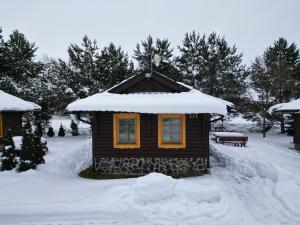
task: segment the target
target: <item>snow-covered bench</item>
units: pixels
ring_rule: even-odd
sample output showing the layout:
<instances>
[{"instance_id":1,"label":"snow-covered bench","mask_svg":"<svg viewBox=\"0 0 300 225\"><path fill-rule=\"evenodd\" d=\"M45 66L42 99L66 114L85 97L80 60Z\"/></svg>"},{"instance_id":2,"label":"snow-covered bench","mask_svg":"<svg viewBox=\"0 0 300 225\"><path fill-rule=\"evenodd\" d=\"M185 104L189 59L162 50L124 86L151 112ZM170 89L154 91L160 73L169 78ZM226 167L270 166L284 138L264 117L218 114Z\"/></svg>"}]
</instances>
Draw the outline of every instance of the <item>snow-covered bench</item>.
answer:
<instances>
[{"instance_id":1,"label":"snow-covered bench","mask_svg":"<svg viewBox=\"0 0 300 225\"><path fill-rule=\"evenodd\" d=\"M212 139L215 140L216 143L220 143L224 144L227 143L231 143L235 145L236 146L246 146L248 139L248 137L241 133L233 132L212 132Z\"/></svg>"}]
</instances>

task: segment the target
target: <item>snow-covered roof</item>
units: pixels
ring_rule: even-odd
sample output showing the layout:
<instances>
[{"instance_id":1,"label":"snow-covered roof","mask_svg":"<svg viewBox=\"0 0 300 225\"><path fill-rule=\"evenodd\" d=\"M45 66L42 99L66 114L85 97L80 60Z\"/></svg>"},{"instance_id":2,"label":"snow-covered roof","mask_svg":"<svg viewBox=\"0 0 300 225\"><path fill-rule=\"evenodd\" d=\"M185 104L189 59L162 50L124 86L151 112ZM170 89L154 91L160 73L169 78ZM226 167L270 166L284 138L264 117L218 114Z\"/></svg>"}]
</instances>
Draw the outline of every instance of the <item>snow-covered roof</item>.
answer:
<instances>
[{"instance_id":1,"label":"snow-covered roof","mask_svg":"<svg viewBox=\"0 0 300 225\"><path fill-rule=\"evenodd\" d=\"M200 113L219 114L223 115L227 114L227 106L233 107L233 104L229 102L203 93L195 89L191 89L190 91L177 93L159 93L155 92L122 94L109 93L107 91L93 95L84 99L78 100L68 105L66 110L70 112L74 112L103 111L133 112L146 113Z\"/></svg>"},{"instance_id":2,"label":"snow-covered roof","mask_svg":"<svg viewBox=\"0 0 300 225\"><path fill-rule=\"evenodd\" d=\"M41 108L40 106L34 103L27 101L24 100L17 97L4 92L0 90L0 112L3 111L29 111L40 110Z\"/></svg>"},{"instance_id":3,"label":"snow-covered roof","mask_svg":"<svg viewBox=\"0 0 300 225\"><path fill-rule=\"evenodd\" d=\"M295 99L297 100L294 100L290 102L286 103L282 103L274 105L275 106L270 107L269 112L269 113L278 112L296 112L300 111L300 99Z\"/></svg>"}]
</instances>

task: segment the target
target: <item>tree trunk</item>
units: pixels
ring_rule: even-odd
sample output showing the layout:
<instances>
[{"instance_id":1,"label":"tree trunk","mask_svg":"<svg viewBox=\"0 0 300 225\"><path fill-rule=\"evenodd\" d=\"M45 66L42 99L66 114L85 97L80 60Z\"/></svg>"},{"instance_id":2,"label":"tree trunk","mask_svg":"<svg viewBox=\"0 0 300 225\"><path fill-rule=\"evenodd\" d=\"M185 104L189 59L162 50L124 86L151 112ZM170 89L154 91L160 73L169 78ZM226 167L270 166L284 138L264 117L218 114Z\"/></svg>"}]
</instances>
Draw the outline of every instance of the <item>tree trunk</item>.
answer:
<instances>
[{"instance_id":1,"label":"tree trunk","mask_svg":"<svg viewBox=\"0 0 300 225\"><path fill-rule=\"evenodd\" d=\"M266 117L264 112L263 114L263 119L262 128L263 138L267 137L266 136Z\"/></svg>"},{"instance_id":2,"label":"tree trunk","mask_svg":"<svg viewBox=\"0 0 300 225\"><path fill-rule=\"evenodd\" d=\"M285 126L284 115L282 114L281 113L280 118L281 130L281 134L284 134L285 132Z\"/></svg>"}]
</instances>

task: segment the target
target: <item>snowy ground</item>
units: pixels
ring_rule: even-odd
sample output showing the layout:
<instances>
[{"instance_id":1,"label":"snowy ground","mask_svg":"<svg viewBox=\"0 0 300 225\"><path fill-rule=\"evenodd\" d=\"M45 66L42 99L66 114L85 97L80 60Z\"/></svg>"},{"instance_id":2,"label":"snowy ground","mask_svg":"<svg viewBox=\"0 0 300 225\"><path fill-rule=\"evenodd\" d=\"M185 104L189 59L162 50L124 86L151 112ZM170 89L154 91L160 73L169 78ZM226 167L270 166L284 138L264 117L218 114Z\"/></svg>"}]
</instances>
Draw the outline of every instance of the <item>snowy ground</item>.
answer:
<instances>
[{"instance_id":1,"label":"snowy ground","mask_svg":"<svg viewBox=\"0 0 300 225\"><path fill-rule=\"evenodd\" d=\"M287 148L291 138L274 132L264 141L259 134L249 133L249 143L247 148L211 143L213 153L211 174L203 176L176 180L164 175L154 173L144 177L131 179L109 180L94 180L84 179L77 176L77 172L91 163L90 139L85 136L73 137L69 136L64 138L58 137L47 139L50 153L46 157L46 164L39 166L37 170L18 174L13 171L0 173L0 225L16 224L21 225L94 225L98 224L107 225L131 224L136 225L157 224L176 224L181 225L196 224L223 224L233 225L244 224L248 225L279 224L287 224L296 225L300 224L300 214L299 210L300 202L300 153Z\"/></svg>"}]
</instances>

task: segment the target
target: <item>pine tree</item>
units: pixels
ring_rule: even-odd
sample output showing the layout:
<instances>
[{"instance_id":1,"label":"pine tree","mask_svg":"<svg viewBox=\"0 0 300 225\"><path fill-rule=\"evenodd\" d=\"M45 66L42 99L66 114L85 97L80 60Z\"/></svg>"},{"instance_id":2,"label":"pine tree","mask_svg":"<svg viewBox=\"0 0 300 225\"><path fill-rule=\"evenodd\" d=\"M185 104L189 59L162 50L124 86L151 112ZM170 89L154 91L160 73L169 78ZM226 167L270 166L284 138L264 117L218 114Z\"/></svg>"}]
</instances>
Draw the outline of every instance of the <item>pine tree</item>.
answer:
<instances>
[{"instance_id":1,"label":"pine tree","mask_svg":"<svg viewBox=\"0 0 300 225\"><path fill-rule=\"evenodd\" d=\"M97 42L91 40L85 35L83 39L81 47L76 44L71 44L69 48L68 47L69 61L70 67L72 71L71 75L73 76L73 81L78 84L71 88L76 92L78 96L82 98L94 93L99 92L100 87L95 77L100 77L99 73L96 66L96 61L99 54L98 49Z\"/></svg>"},{"instance_id":2,"label":"pine tree","mask_svg":"<svg viewBox=\"0 0 300 225\"><path fill-rule=\"evenodd\" d=\"M37 76L43 68L43 64L39 62L35 62L34 59L37 48L34 43L30 43L26 38L24 34L20 33L18 30L14 30L9 36L7 41L0 40L2 43L1 53L2 57L0 57L0 75L5 75L4 83L0 82L0 88L3 90L13 94L17 94L26 99L31 98L23 93L23 92L22 85L26 85L30 84L30 79Z\"/></svg>"},{"instance_id":3,"label":"pine tree","mask_svg":"<svg viewBox=\"0 0 300 225\"><path fill-rule=\"evenodd\" d=\"M190 34L186 34L185 38L181 47L179 47L181 54L177 59L177 65L184 77L184 80L196 88L201 90L205 93L231 101L234 103L238 104L246 91L246 85L245 80L249 74L242 62L242 54L237 53L237 48L229 46L224 37L220 37L215 33L210 34L209 36L197 34L193 32Z\"/></svg>"},{"instance_id":4,"label":"pine tree","mask_svg":"<svg viewBox=\"0 0 300 225\"><path fill-rule=\"evenodd\" d=\"M280 38L274 42L273 46L270 46L264 53L264 59L268 72L272 77L272 88L273 86L272 94L278 103L287 102L291 101L292 97L298 97L299 83L297 77L300 77L300 58L299 51L295 43L289 44L286 39ZM284 118L282 114L280 119L281 125L281 133L285 133L284 122Z\"/></svg>"},{"instance_id":5,"label":"pine tree","mask_svg":"<svg viewBox=\"0 0 300 225\"><path fill-rule=\"evenodd\" d=\"M78 136L79 135L78 126L72 119L71 124L70 126L72 131L71 130L72 136Z\"/></svg>"},{"instance_id":6,"label":"pine tree","mask_svg":"<svg viewBox=\"0 0 300 225\"><path fill-rule=\"evenodd\" d=\"M20 172L26 171L30 169L35 169L36 165L34 161L34 157L35 157L33 149L34 149L33 139L33 135L31 131L25 127L23 129L22 148L21 146L20 157L19 162L17 167L17 171Z\"/></svg>"},{"instance_id":7,"label":"pine tree","mask_svg":"<svg viewBox=\"0 0 300 225\"><path fill-rule=\"evenodd\" d=\"M51 125L48 129L47 134L48 137L53 137L55 134L53 129Z\"/></svg>"},{"instance_id":8,"label":"pine tree","mask_svg":"<svg viewBox=\"0 0 300 225\"><path fill-rule=\"evenodd\" d=\"M101 84L101 88L105 90L119 83L125 79L132 75L132 70L130 67L128 56L124 52L121 48L122 47L117 47L112 43L110 43L109 46L103 48L100 55L97 58L97 67L99 71L99 76L101 76L97 78Z\"/></svg>"},{"instance_id":9,"label":"pine tree","mask_svg":"<svg viewBox=\"0 0 300 225\"><path fill-rule=\"evenodd\" d=\"M182 46L179 46L178 48L181 54L180 56L176 58L176 62L180 72L181 72L183 80L183 82L195 88L200 88L200 80L202 71L201 66L201 55L200 53L205 41L205 36L202 37L194 31L191 33L186 33L184 39L182 43Z\"/></svg>"},{"instance_id":10,"label":"pine tree","mask_svg":"<svg viewBox=\"0 0 300 225\"><path fill-rule=\"evenodd\" d=\"M59 130L58 135L58 136L63 137L65 136L65 130L62 125L61 123Z\"/></svg>"},{"instance_id":11,"label":"pine tree","mask_svg":"<svg viewBox=\"0 0 300 225\"><path fill-rule=\"evenodd\" d=\"M1 171L8 170L12 170L16 165L15 156L16 158L15 151L15 146L13 141L12 134L10 129L8 129L5 134L3 140L3 152L1 156Z\"/></svg>"},{"instance_id":12,"label":"pine tree","mask_svg":"<svg viewBox=\"0 0 300 225\"><path fill-rule=\"evenodd\" d=\"M175 80L181 80L180 75L174 64L173 55L173 49L171 48L171 44L168 39L161 39L157 38L155 43L153 39L149 34L146 41L142 41L141 43L137 43L133 58L137 60L139 64L140 70L150 69L151 68L156 71L165 75ZM160 56L161 61L158 67L154 64L152 59L155 54Z\"/></svg>"},{"instance_id":13,"label":"pine tree","mask_svg":"<svg viewBox=\"0 0 300 225\"><path fill-rule=\"evenodd\" d=\"M258 95L259 99L258 101L252 98L252 102L256 103L257 107L258 105L258 110L262 118L262 122L259 123L262 125L262 129L263 137L266 137L266 133L268 129L267 123L266 121L269 116L268 111L269 107L271 106L274 99L272 97L272 89L273 91L272 82L272 76L268 71L264 61L263 58L260 58L258 56L252 64L251 69L251 81L250 85L255 91Z\"/></svg>"}]
</instances>

